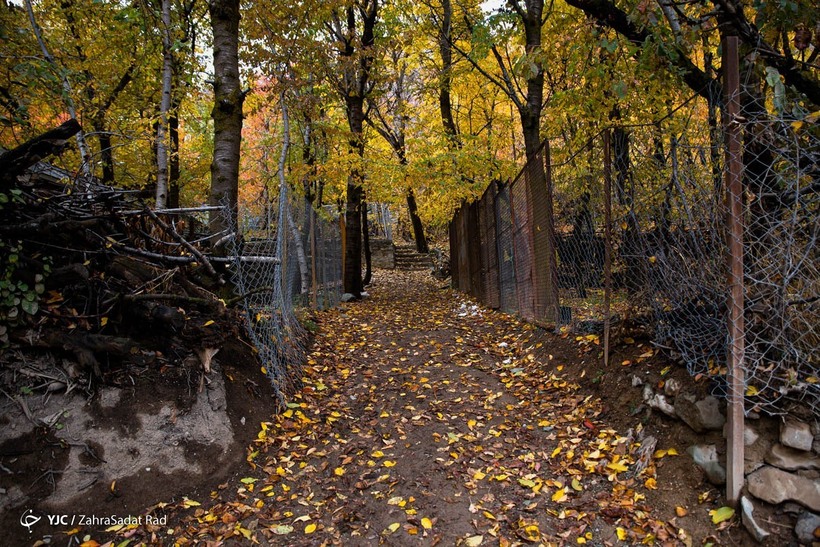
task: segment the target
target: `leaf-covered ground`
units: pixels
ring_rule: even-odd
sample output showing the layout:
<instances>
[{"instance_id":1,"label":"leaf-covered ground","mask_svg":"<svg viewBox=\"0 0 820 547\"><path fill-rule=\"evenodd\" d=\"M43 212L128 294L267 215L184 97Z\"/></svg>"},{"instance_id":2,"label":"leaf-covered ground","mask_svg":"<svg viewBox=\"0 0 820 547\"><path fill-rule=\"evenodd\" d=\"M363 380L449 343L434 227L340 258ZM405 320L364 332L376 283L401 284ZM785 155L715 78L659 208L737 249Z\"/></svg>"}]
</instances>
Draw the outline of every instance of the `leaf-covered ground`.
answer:
<instances>
[{"instance_id":1,"label":"leaf-covered ground","mask_svg":"<svg viewBox=\"0 0 820 547\"><path fill-rule=\"evenodd\" d=\"M248 450L248 471L212 493L210 499L186 500L153 508L156 514L177 510L174 524L119 531L119 539L196 545L379 545L641 544L691 544L691 537L666 514L663 521L645 499L656 486L657 464L676 456L677 450L661 443L648 453L641 450L641 430L616 431L603 418L601 401L575 383L595 370L577 370L578 343L538 335L534 328L507 315L482 309L422 273L377 273L370 299L318 314L318 330L305 372L304 387L286 411L261 424L257 441Z\"/></svg>"}]
</instances>

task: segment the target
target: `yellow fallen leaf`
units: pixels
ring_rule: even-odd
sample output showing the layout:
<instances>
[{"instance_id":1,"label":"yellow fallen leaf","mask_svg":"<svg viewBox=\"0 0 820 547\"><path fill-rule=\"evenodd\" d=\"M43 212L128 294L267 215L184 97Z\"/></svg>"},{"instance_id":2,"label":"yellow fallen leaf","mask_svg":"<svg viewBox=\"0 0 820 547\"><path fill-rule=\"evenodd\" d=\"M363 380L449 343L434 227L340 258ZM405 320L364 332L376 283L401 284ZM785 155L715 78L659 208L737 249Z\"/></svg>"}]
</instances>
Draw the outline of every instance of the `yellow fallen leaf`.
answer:
<instances>
[{"instance_id":1,"label":"yellow fallen leaf","mask_svg":"<svg viewBox=\"0 0 820 547\"><path fill-rule=\"evenodd\" d=\"M748 396L755 396L759 394L759 392L758 388L752 385L749 385L746 390L745 395Z\"/></svg>"},{"instance_id":2,"label":"yellow fallen leaf","mask_svg":"<svg viewBox=\"0 0 820 547\"><path fill-rule=\"evenodd\" d=\"M390 524L387 529L389 533L393 533L397 531L400 527L400 523L396 522L391 524Z\"/></svg>"},{"instance_id":3,"label":"yellow fallen leaf","mask_svg":"<svg viewBox=\"0 0 820 547\"><path fill-rule=\"evenodd\" d=\"M467 420L467 427L469 427L471 431L475 426L476 423L479 423L474 420Z\"/></svg>"},{"instance_id":4,"label":"yellow fallen leaf","mask_svg":"<svg viewBox=\"0 0 820 547\"><path fill-rule=\"evenodd\" d=\"M183 507L188 508L198 506L202 505L198 502L193 500L191 500L186 497L184 498L183 499L183 504L182 502Z\"/></svg>"},{"instance_id":5,"label":"yellow fallen leaf","mask_svg":"<svg viewBox=\"0 0 820 547\"><path fill-rule=\"evenodd\" d=\"M387 460L383 462L383 464L384 466L389 468L395 466L397 462L395 461Z\"/></svg>"},{"instance_id":6,"label":"yellow fallen leaf","mask_svg":"<svg viewBox=\"0 0 820 547\"><path fill-rule=\"evenodd\" d=\"M724 506L717 509L709 511L709 513L712 518L712 523L717 524L732 518L734 516L735 512L733 508L726 506Z\"/></svg>"},{"instance_id":7,"label":"yellow fallen leaf","mask_svg":"<svg viewBox=\"0 0 820 547\"><path fill-rule=\"evenodd\" d=\"M208 320L202 325L205 326L209 326L215 323L215 321L213 320Z\"/></svg>"},{"instance_id":8,"label":"yellow fallen leaf","mask_svg":"<svg viewBox=\"0 0 820 547\"><path fill-rule=\"evenodd\" d=\"M628 467L621 461L614 461L605 466L609 469L616 473L628 471Z\"/></svg>"},{"instance_id":9,"label":"yellow fallen leaf","mask_svg":"<svg viewBox=\"0 0 820 547\"><path fill-rule=\"evenodd\" d=\"M646 488L652 490L656 490L657 486L656 479L652 477L651 477L646 480L644 484Z\"/></svg>"},{"instance_id":10,"label":"yellow fallen leaf","mask_svg":"<svg viewBox=\"0 0 820 547\"><path fill-rule=\"evenodd\" d=\"M372 453L372 457L376 458L380 458L384 456L384 453L380 450L376 450L376 451Z\"/></svg>"},{"instance_id":11,"label":"yellow fallen leaf","mask_svg":"<svg viewBox=\"0 0 820 547\"><path fill-rule=\"evenodd\" d=\"M676 506L675 508L675 512L678 517L682 517L687 516L688 512L684 507L680 506Z\"/></svg>"},{"instance_id":12,"label":"yellow fallen leaf","mask_svg":"<svg viewBox=\"0 0 820 547\"><path fill-rule=\"evenodd\" d=\"M566 488L561 488L555 492L551 498L553 502L559 503L567 500L566 492Z\"/></svg>"},{"instance_id":13,"label":"yellow fallen leaf","mask_svg":"<svg viewBox=\"0 0 820 547\"><path fill-rule=\"evenodd\" d=\"M464 544L467 547L477 547L481 545L483 541L483 535L475 535L477 536L472 536L465 539Z\"/></svg>"},{"instance_id":14,"label":"yellow fallen leaf","mask_svg":"<svg viewBox=\"0 0 820 547\"><path fill-rule=\"evenodd\" d=\"M540 530L537 523L529 523L519 529L520 535L528 541L532 542L536 542L540 540L541 536Z\"/></svg>"},{"instance_id":15,"label":"yellow fallen leaf","mask_svg":"<svg viewBox=\"0 0 820 547\"><path fill-rule=\"evenodd\" d=\"M616 527L616 534L619 540L622 541L626 541L626 540L628 536L627 532L624 528L620 527Z\"/></svg>"},{"instance_id":16,"label":"yellow fallen leaf","mask_svg":"<svg viewBox=\"0 0 820 547\"><path fill-rule=\"evenodd\" d=\"M571 486L574 490L578 491L582 491L583 487L580 483L577 478L573 478L571 482Z\"/></svg>"},{"instance_id":17,"label":"yellow fallen leaf","mask_svg":"<svg viewBox=\"0 0 820 547\"><path fill-rule=\"evenodd\" d=\"M304 531L305 534L311 534L315 532L317 528L317 527L316 523L310 523L305 526Z\"/></svg>"},{"instance_id":18,"label":"yellow fallen leaf","mask_svg":"<svg viewBox=\"0 0 820 547\"><path fill-rule=\"evenodd\" d=\"M421 524L424 529L428 530L432 529L433 524L431 520L429 518L425 517L421 519Z\"/></svg>"},{"instance_id":19,"label":"yellow fallen leaf","mask_svg":"<svg viewBox=\"0 0 820 547\"><path fill-rule=\"evenodd\" d=\"M345 471L342 467L338 467L334 469L334 474L338 476L340 476L344 475Z\"/></svg>"},{"instance_id":20,"label":"yellow fallen leaf","mask_svg":"<svg viewBox=\"0 0 820 547\"><path fill-rule=\"evenodd\" d=\"M481 480L485 478L486 476L486 474L480 471L476 471L473 476L473 479L476 480Z\"/></svg>"}]
</instances>

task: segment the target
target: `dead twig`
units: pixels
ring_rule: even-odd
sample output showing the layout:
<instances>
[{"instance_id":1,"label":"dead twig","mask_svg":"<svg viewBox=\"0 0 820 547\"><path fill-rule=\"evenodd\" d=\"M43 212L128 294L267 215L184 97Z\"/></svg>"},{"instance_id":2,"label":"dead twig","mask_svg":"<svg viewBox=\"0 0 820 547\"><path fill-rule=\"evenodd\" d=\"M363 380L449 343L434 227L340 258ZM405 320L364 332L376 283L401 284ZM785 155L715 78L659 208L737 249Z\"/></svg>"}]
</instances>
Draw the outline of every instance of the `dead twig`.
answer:
<instances>
[{"instance_id":1,"label":"dead twig","mask_svg":"<svg viewBox=\"0 0 820 547\"><path fill-rule=\"evenodd\" d=\"M176 229L159 218L157 214L149 208L146 208L145 211L157 224L197 258L203 265L211 276L217 279L220 285L224 285L225 281L223 277L217 273L208 259L197 249L178 233Z\"/></svg>"}]
</instances>

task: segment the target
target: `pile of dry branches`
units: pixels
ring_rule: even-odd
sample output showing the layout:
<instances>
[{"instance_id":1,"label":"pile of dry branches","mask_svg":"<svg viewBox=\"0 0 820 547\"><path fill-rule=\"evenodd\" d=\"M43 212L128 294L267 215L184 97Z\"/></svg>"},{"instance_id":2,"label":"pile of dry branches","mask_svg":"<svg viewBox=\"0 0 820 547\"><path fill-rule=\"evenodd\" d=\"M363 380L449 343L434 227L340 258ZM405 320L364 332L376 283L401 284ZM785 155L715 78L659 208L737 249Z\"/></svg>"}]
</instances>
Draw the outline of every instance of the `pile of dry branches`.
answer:
<instances>
[{"instance_id":1,"label":"pile of dry branches","mask_svg":"<svg viewBox=\"0 0 820 547\"><path fill-rule=\"evenodd\" d=\"M143 192L106 187L89 180L55 178L54 169L40 160L60 151L78 126L73 120L0 156L0 346L6 349L3 362L22 352L43 352L70 359L79 365L71 375L98 378L130 365L145 367L174 365L196 356L207 371L212 357L227 337L240 337L241 323L217 293L224 288L223 274L227 260L218 263L202 254L208 235L198 235L201 225L191 213L202 210L153 211L143 203Z\"/></svg>"}]
</instances>

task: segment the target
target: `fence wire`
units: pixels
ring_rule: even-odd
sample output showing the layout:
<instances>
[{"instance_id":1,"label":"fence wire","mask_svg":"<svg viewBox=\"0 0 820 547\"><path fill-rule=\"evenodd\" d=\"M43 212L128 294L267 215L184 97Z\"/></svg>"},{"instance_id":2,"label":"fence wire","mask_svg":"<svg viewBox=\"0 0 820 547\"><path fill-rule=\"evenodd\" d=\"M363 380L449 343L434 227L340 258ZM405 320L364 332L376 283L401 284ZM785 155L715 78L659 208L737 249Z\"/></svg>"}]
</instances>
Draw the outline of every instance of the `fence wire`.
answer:
<instances>
[{"instance_id":1,"label":"fence wire","mask_svg":"<svg viewBox=\"0 0 820 547\"><path fill-rule=\"evenodd\" d=\"M547 181L530 180L537 171L525 167L512 183L491 185L477 203L464 205L455 215L450 230L454 286L479 298L485 304L532 320L553 322L553 312L558 325L581 334L604 332L608 298L612 330L641 328L693 375L710 376L715 393L727 397L728 306L727 225L724 179L724 138L717 117L707 115L707 105L695 102L675 110L661 123L610 128L611 196L604 194L605 140L601 132L578 148L556 140L553 146ZM744 88L740 124L742 147L744 293L746 408L778 413L796 403L816 414L820 405L818 350L820 343L820 282L818 238L820 230L820 127L797 108L790 114L772 113L772 105L761 98L760 85ZM537 240L552 206L553 249ZM544 182L552 183L553 203L542 205L533 189ZM550 300L549 252L554 252L554 280L558 295L557 303ZM605 238L605 200L612 202L611 239ZM611 273L607 279L605 263L607 243L611 246ZM550 158L543 148L529 165Z\"/></svg>"},{"instance_id":2,"label":"fence wire","mask_svg":"<svg viewBox=\"0 0 820 547\"><path fill-rule=\"evenodd\" d=\"M341 239L339 223L323 211L319 213L307 204L295 206L287 202L265 204L260 211L243 211L237 235L229 241L229 253L236 258L232 267L232 279L237 293L242 296L248 334L256 349L274 389L280 406L285 404L287 395L299 385L306 356L307 331L304 326L306 308L323 309L336 305L341 297ZM230 208L224 206L228 226L236 226L235 220L230 217Z\"/></svg>"}]
</instances>

